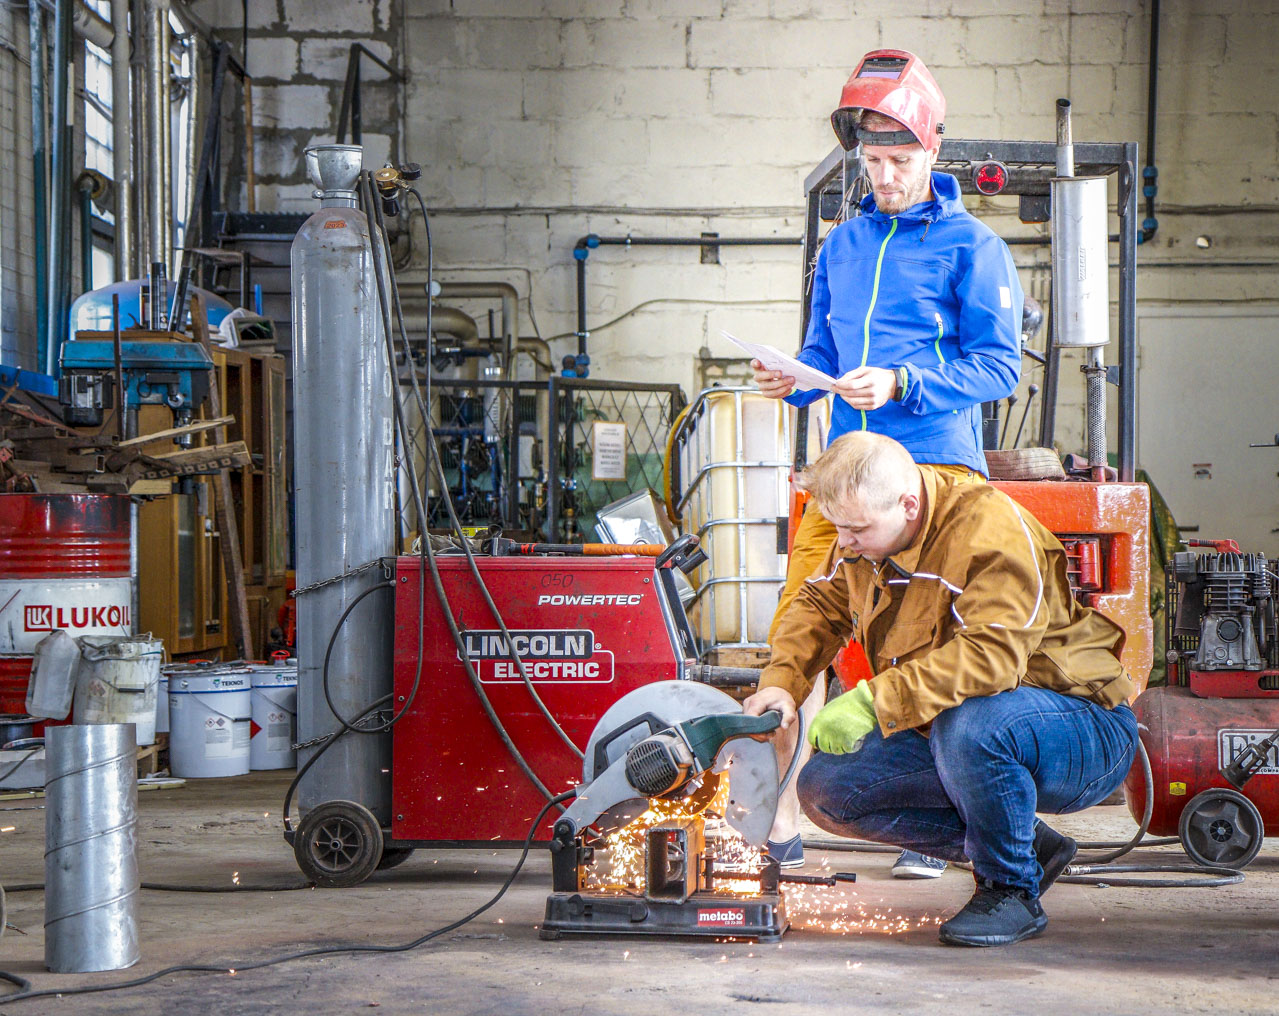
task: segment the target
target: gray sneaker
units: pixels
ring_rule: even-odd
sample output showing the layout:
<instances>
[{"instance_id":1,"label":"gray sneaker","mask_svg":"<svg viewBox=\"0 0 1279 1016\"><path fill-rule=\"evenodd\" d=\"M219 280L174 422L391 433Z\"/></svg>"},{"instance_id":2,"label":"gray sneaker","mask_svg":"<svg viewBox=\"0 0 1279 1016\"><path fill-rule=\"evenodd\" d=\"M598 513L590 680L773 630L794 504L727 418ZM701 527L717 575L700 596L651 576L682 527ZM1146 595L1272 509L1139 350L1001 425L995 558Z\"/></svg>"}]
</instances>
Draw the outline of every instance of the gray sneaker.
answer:
<instances>
[{"instance_id":1,"label":"gray sneaker","mask_svg":"<svg viewBox=\"0 0 1279 1016\"><path fill-rule=\"evenodd\" d=\"M947 869L947 861L906 849L901 852L891 869L892 877L904 879L937 878Z\"/></svg>"}]
</instances>

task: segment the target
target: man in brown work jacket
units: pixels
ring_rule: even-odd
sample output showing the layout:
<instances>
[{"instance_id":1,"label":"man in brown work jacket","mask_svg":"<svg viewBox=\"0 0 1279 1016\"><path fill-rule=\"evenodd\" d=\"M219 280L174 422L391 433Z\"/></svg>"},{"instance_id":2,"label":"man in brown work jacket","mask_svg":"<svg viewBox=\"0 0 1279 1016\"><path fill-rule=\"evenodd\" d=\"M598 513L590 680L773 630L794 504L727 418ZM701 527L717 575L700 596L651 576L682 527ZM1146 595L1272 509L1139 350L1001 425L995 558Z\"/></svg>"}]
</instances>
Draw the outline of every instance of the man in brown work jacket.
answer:
<instances>
[{"instance_id":1,"label":"man in brown work jacket","mask_svg":"<svg viewBox=\"0 0 1279 1016\"><path fill-rule=\"evenodd\" d=\"M1073 599L1067 582L1065 549L1031 514L993 487L960 483L941 471L916 464L902 445L882 435L855 431L836 440L799 480L839 536L822 570L807 580L779 625L758 691L744 703L748 715L778 708L787 728L815 678L851 637L864 645L876 677L837 697L818 714L807 734L816 751L799 776L799 799L809 819L832 833L889 843L949 860L971 860L977 885L970 903L940 927L940 939L949 945L1004 945L1041 933L1047 922L1038 898L1075 855L1075 842L1036 820L1035 811L1064 814L1101 802L1124 780L1135 754L1138 724L1126 703L1134 688L1118 657L1125 635L1114 622Z\"/></svg>"}]
</instances>

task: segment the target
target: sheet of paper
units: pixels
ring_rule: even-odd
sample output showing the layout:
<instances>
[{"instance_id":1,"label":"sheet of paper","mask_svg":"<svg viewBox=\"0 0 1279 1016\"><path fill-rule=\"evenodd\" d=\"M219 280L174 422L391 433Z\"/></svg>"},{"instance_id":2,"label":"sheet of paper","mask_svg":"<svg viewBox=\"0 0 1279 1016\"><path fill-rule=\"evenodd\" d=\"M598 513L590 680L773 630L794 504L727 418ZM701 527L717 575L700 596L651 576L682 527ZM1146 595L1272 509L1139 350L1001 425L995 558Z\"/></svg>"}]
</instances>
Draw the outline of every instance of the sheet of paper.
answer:
<instances>
[{"instance_id":1,"label":"sheet of paper","mask_svg":"<svg viewBox=\"0 0 1279 1016\"><path fill-rule=\"evenodd\" d=\"M836 380L823 372L807 365L771 345L753 343L738 339L726 331L722 331L723 335L742 349L754 359L758 359L767 370L781 370L785 376L795 377L795 388L803 390L813 389L825 391L832 391Z\"/></svg>"}]
</instances>

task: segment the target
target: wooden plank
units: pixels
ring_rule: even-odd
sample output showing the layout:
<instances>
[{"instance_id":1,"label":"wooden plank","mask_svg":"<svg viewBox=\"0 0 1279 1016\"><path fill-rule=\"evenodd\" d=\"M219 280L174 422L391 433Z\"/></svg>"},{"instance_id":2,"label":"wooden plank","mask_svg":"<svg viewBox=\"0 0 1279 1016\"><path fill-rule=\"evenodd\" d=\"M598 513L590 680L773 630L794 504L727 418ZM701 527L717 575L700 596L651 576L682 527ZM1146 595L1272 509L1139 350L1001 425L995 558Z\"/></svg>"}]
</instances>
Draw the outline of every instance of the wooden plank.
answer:
<instances>
[{"instance_id":1,"label":"wooden plank","mask_svg":"<svg viewBox=\"0 0 1279 1016\"><path fill-rule=\"evenodd\" d=\"M214 485L217 524L222 535L220 543L226 575L232 643L240 659L253 659L250 627L242 553L235 509L232 499L228 468L222 467L219 472ZM212 358L212 345L210 341L203 298L197 293L192 300L192 329L195 336ZM221 400L217 380L209 386L210 411L216 417L222 417ZM220 444L226 439L226 427L214 428L214 441ZM244 450L247 459L248 451L246 446Z\"/></svg>"},{"instance_id":2,"label":"wooden plank","mask_svg":"<svg viewBox=\"0 0 1279 1016\"><path fill-rule=\"evenodd\" d=\"M225 416L210 420L201 420L185 426L164 430L118 442L115 447L120 449L148 444L157 441L202 432L234 422L234 418Z\"/></svg>"}]
</instances>

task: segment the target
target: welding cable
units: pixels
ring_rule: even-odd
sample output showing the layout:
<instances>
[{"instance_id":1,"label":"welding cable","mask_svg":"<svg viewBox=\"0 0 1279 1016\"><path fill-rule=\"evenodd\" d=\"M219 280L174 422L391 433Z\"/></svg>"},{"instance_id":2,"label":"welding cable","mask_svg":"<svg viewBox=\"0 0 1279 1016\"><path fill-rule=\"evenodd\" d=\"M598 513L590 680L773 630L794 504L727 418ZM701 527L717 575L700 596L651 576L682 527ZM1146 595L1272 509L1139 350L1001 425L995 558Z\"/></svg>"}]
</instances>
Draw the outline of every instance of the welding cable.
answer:
<instances>
[{"instance_id":1,"label":"welding cable","mask_svg":"<svg viewBox=\"0 0 1279 1016\"><path fill-rule=\"evenodd\" d=\"M539 827L550 809L574 796L576 790L568 790L548 800L531 824L517 862L499 889L486 902L461 918L408 942L388 945L351 943L312 948L263 960L252 960L244 963L202 964L175 965L145 976L126 981L69 988L63 987L30 991L30 983L16 975L0 970L0 978L20 987L17 993L0 996L0 1006L37 998L74 996L142 986L177 973L213 973L237 975L307 958L343 954L398 953L409 952L474 920L497 904L513 883L524 865Z\"/></svg>"},{"instance_id":2,"label":"welding cable","mask_svg":"<svg viewBox=\"0 0 1279 1016\"><path fill-rule=\"evenodd\" d=\"M451 525L459 539L473 578L503 637L508 657L515 663L523 683L544 717L566 746L581 760L585 754L572 740L545 704L533 684L525 663L514 649L510 633L494 600L479 570L469 543L465 537L450 498L445 494L444 498ZM397 322L404 347L411 387L424 421L430 421L429 398L424 398L417 384L416 371L411 358L397 282L391 279L391 290ZM427 234L428 268L428 289L433 271L433 256L429 228L429 220L423 199L416 189L409 189L420 206ZM428 424L429 450L443 489L447 492L447 481L437 446ZM386 235L380 204L375 208L379 230ZM422 519L423 541L427 543L425 515L418 515ZM464 646L459 643L458 649L465 656ZM428 384L430 377L430 359L428 355Z\"/></svg>"},{"instance_id":3,"label":"welding cable","mask_svg":"<svg viewBox=\"0 0 1279 1016\"><path fill-rule=\"evenodd\" d=\"M798 725L795 750L785 774L779 785L778 792L779 797L789 786L797 770L805 735L805 721L802 711L797 709L796 713Z\"/></svg>"},{"instance_id":4,"label":"welding cable","mask_svg":"<svg viewBox=\"0 0 1279 1016\"><path fill-rule=\"evenodd\" d=\"M26 755L21 758L2 774L0 774L0 781L6 780L14 775L22 766L33 758L42 749L43 745L39 745L31 749Z\"/></svg>"},{"instance_id":5,"label":"welding cable","mask_svg":"<svg viewBox=\"0 0 1279 1016\"><path fill-rule=\"evenodd\" d=\"M234 884L226 885L211 885L141 882L140 889L150 891L180 893L211 894L274 892L285 892L316 889L318 884L311 882L305 882L274 885ZM9 893L37 892L45 890L45 883L25 883L8 886Z\"/></svg>"},{"instance_id":6,"label":"welding cable","mask_svg":"<svg viewBox=\"0 0 1279 1016\"><path fill-rule=\"evenodd\" d=\"M584 752L574 743L543 701L532 682L525 663L514 649L510 633L481 575L450 498L444 498L451 525L457 535L475 582L502 634L509 659L515 663L523 683L544 717L567 747L580 759L584 759ZM404 347L411 387L424 420L430 420L429 395L424 399L417 385L416 372L411 359L407 331L405 327L397 282L392 278L391 288L397 322ZM428 215L421 195L414 189L410 189L420 207L426 231L428 260L428 292L433 271L433 255ZM433 432L430 436L431 452L442 487L447 491L447 482ZM386 234L380 205L376 209L379 228ZM427 362L428 387L430 378L430 359L428 355ZM425 541L425 526L423 522L423 537Z\"/></svg>"},{"instance_id":7,"label":"welding cable","mask_svg":"<svg viewBox=\"0 0 1279 1016\"><path fill-rule=\"evenodd\" d=\"M429 537L426 512L415 469L410 466L410 488L422 533L420 553L427 563L442 611L467 676L491 724L506 748L523 773L545 798L552 799L553 795L533 770L506 731L481 684L467 653L447 596ZM379 226L376 238L371 236L375 276L389 359L388 369L394 371L394 354L389 303L386 291L386 281L381 270L380 244L385 231ZM392 374L393 404L402 441L408 450L413 447L404 417L402 399L397 378ZM419 631L418 676L422 669L424 644L425 574L419 569ZM447 491L447 484L430 424L431 416L428 408L423 414L427 435L427 449ZM421 412L424 404L417 388L415 372L401 313L399 318L400 332L404 342L411 381ZM380 216L380 206L374 201L369 175L361 177L362 190L370 207ZM452 508L451 501L446 495L445 500L451 519L464 547L468 546ZM428 243L428 272L430 268L431 249ZM411 699L405 703L404 710L413 703Z\"/></svg>"}]
</instances>

